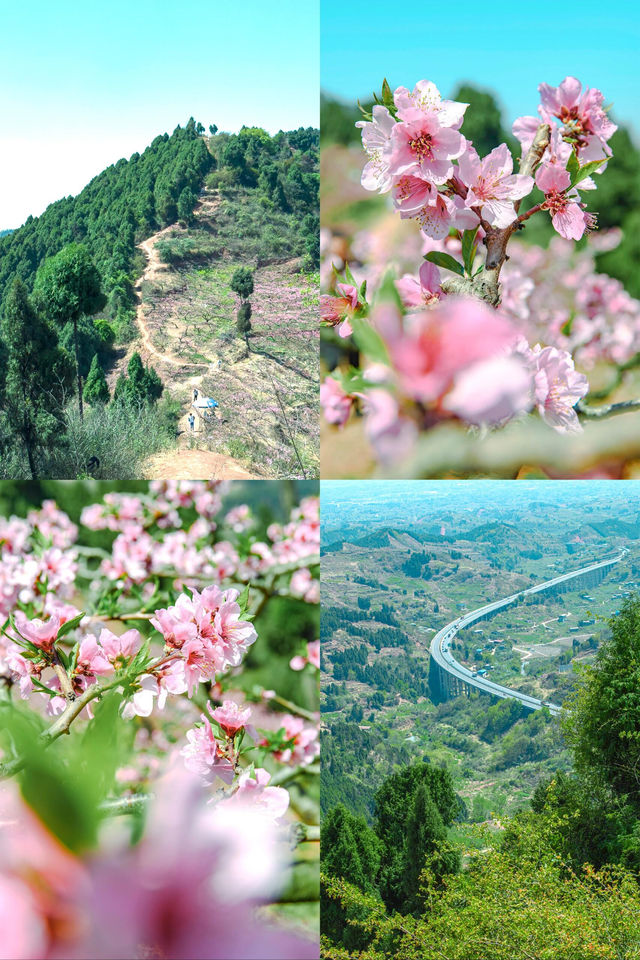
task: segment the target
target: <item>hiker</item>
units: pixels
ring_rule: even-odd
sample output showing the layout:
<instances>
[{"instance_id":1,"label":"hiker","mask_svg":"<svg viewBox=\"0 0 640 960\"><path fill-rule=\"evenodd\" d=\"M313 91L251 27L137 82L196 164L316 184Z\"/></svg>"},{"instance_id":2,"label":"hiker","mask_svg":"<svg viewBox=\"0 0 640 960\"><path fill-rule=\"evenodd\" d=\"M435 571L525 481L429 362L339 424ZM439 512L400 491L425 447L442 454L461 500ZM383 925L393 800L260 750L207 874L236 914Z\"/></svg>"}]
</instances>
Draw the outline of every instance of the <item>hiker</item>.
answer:
<instances>
[{"instance_id":1,"label":"hiker","mask_svg":"<svg viewBox=\"0 0 640 960\"><path fill-rule=\"evenodd\" d=\"M191 413L188 418L188 422L190 427L191 432L195 432L195 416Z\"/></svg>"},{"instance_id":2,"label":"hiker","mask_svg":"<svg viewBox=\"0 0 640 960\"><path fill-rule=\"evenodd\" d=\"M193 391L193 402L195 402L198 400L199 392L197 388L194 388Z\"/></svg>"}]
</instances>

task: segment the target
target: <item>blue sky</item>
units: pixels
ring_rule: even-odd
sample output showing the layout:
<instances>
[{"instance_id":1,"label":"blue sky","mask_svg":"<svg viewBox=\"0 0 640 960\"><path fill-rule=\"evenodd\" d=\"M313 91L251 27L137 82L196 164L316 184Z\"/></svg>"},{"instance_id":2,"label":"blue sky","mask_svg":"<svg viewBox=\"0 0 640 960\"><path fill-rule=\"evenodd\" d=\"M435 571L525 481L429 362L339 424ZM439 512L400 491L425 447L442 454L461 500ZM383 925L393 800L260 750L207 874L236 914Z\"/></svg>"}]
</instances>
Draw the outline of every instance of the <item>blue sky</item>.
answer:
<instances>
[{"instance_id":1,"label":"blue sky","mask_svg":"<svg viewBox=\"0 0 640 960\"><path fill-rule=\"evenodd\" d=\"M618 120L634 126L637 135L640 104L638 69L640 50L640 5L626 0L568 0L522 4L494 0L490 3L477 2L393 4L386 0L322 0L321 59L321 88L345 99L363 98L380 89L382 78L386 75L392 87L400 85L411 87L419 79L433 80L444 95L450 94L458 82L466 80L497 92L509 124L519 115L535 113L538 102L537 86L542 80L556 86L567 74L577 76L585 85L600 88Z\"/></svg>"},{"instance_id":2,"label":"blue sky","mask_svg":"<svg viewBox=\"0 0 640 960\"><path fill-rule=\"evenodd\" d=\"M52 201L79 190L107 165L144 147L158 134L185 123L191 114L207 126L215 122L221 130L237 130L242 124L263 126L270 131L318 124L319 28L319 0L279 0L272 4L257 0L105 0L101 2L74 0L2 0L2 25L0 41L0 229L19 226L29 214L39 214Z\"/></svg>"}]
</instances>

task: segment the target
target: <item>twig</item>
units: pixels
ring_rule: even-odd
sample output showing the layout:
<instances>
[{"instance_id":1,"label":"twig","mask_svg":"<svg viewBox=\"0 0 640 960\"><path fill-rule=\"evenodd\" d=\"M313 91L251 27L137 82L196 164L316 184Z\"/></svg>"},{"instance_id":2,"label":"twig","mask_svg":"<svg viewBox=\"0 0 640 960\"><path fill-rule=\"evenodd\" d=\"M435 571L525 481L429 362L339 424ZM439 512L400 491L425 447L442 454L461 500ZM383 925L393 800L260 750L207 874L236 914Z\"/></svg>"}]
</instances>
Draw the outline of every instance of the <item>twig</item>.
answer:
<instances>
[{"instance_id":1,"label":"twig","mask_svg":"<svg viewBox=\"0 0 640 960\"><path fill-rule=\"evenodd\" d=\"M640 409L640 399L634 399L597 407L592 407L586 404L581 401L577 404L576 409L579 415L584 418L595 419L602 419Z\"/></svg>"},{"instance_id":2,"label":"twig","mask_svg":"<svg viewBox=\"0 0 640 960\"><path fill-rule=\"evenodd\" d=\"M269 698L267 702L270 703L276 703L284 708L289 712L315 723L317 721L317 717L313 713L282 697L276 695Z\"/></svg>"},{"instance_id":3,"label":"twig","mask_svg":"<svg viewBox=\"0 0 640 960\"><path fill-rule=\"evenodd\" d=\"M101 812L108 816L114 816L135 814L144 810L149 802L154 799L154 794L136 794L136 795L109 800L102 803L99 808Z\"/></svg>"}]
</instances>

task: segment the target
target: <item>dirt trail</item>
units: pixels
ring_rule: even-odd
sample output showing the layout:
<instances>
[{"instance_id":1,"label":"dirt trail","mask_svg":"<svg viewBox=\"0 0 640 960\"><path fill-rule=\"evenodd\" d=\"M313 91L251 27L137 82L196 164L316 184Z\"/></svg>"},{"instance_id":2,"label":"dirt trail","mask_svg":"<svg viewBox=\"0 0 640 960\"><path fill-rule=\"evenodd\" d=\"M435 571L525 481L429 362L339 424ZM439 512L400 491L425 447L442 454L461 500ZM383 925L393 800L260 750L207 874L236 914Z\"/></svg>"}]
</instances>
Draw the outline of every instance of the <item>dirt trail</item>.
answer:
<instances>
[{"instance_id":1,"label":"dirt trail","mask_svg":"<svg viewBox=\"0 0 640 960\"><path fill-rule=\"evenodd\" d=\"M178 449L168 453L164 452L154 455L146 461L144 469L144 479L260 479L257 475L249 472L236 461L229 457L208 451L198 450Z\"/></svg>"},{"instance_id":2,"label":"dirt trail","mask_svg":"<svg viewBox=\"0 0 640 960\"><path fill-rule=\"evenodd\" d=\"M157 243L177 228L174 224L157 232L139 244L147 259L147 264L134 289L138 298L136 318L140 340L131 346L113 374L114 382L119 370L124 370L132 353L137 350L145 363L152 358L163 380L171 385L172 394L182 403L184 410L178 424L177 448L173 451L159 453L149 458L143 466L145 479L167 478L184 479L257 479L258 475L248 472L239 462L228 456L201 449L191 449L201 429L200 421L197 416L195 433L190 430L188 419L190 414L193 388L201 385L206 372L220 364L218 358L209 358L205 361L195 362L187 361L169 352L163 352L155 347L147 320L147 308L143 301L142 288L144 283L159 283L170 268L161 259L156 247ZM196 216L211 216L219 202L218 196L204 194L195 210ZM161 368L165 365L169 367L168 372ZM189 370L200 371L187 375Z\"/></svg>"}]
</instances>

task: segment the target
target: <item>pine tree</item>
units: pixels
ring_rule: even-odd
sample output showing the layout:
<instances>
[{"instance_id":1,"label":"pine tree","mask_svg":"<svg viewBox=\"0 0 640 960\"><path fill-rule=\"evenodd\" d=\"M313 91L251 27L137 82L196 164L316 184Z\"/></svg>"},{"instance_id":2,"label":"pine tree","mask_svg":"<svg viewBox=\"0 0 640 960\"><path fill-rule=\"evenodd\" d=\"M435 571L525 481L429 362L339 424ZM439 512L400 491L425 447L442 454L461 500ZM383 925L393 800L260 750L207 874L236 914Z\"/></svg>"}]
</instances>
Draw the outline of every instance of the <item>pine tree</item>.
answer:
<instances>
[{"instance_id":1,"label":"pine tree","mask_svg":"<svg viewBox=\"0 0 640 960\"><path fill-rule=\"evenodd\" d=\"M43 447L59 436L66 392L72 384L72 368L69 356L59 347L55 333L32 306L22 283L15 279L7 299L0 331L5 349L5 376L3 404L9 425L22 442L26 453L32 479L37 476L36 454L39 447Z\"/></svg>"},{"instance_id":2,"label":"pine tree","mask_svg":"<svg viewBox=\"0 0 640 960\"><path fill-rule=\"evenodd\" d=\"M93 358L91 366L84 388L83 395L85 402L92 404L105 404L109 402L110 396L109 390L104 372L100 364L99 359L96 353Z\"/></svg>"},{"instance_id":3,"label":"pine tree","mask_svg":"<svg viewBox=\"0 0 640 960\"><path fill-rule=\"evenodd\" d=\"M249 342L248 337L251 330L251 320L252 310L250 302L247 301L242 304L239 309L237 315L236 328L240 336L243 336L245 340L247 348L247 354L249 351Z\"/></svg>"},{"instance_id":4,"label":"pine tree","mask_svg":"<svg viewBox=\"0 0 640 960\"><path fill-rule=\"evenodd\" d=\"M84 315L90 316L103 309L107 301L102 291L100 275L86 248L78 244L71 244L44 262L37 272L34 288L34 300L37 307L52 321L61 326L70 321L73 325L73 336L79 409L81 419L83 415L83 403L79 332L78 327L80 318Z\"/></svg>"},{"instance_id":5,"label":"pine tree","mask_svg":"<svg viewBox=\"0 0 640 960\"><path fill-rule=\"evenodd\" d=\"M376 878L380 862L380 843L363 817L354 816L342 804L338 804L324 819L322 831L321 858L322 871L325 875L344 879L364 891L377 895ZM349 949L363 948L366 944L366 939L361 932L347 924L347 917L351 914L333 900L323 898L321 914L322 932L334 942L342 943Z\"/></svg>"}]
</instances>

